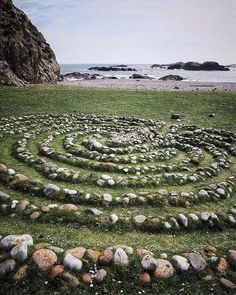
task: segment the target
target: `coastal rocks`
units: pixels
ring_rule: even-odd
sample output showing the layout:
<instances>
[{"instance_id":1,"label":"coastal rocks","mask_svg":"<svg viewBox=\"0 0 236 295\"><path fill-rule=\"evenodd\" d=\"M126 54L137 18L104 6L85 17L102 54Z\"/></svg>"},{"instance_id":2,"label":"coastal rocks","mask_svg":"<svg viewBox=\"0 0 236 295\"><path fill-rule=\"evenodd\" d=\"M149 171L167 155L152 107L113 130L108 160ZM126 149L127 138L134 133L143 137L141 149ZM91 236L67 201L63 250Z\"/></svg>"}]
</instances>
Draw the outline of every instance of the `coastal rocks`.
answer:
<instances>
[{"instance_id":1,"label":"coastal rocks","mask_svg":"<svg viewBox=\"0 0 236 295\"><path fill-rule=\"evenodd\" d=\"M102 71L135 71L137 70L133 68L123 67L113 66L105 67L107 66L102 66L100 67L91 67L87 70Z\"/></svg>"},{"instance_id":2,"label":"coastal rocks","mask_svg":"<svg viewBox=\"0 0 236 295\"><path fill-rule=\"evenodd\" d=\"M3 262L0 265L0 278L2 278L8 274L14 271L14 270L16 266L16 262L13 260L7 260Z\"/></svg>"},{"instance_id":3,"label":"coastal rocks","mask_svg":"<svg viewBox=\"0 0 236 295\"><path fill-rule=\"evenodd\" d=\"M96 274L95 276L95 280L100 283L106 278L107 274L106 270L102 269L99 269Z\"/></svg>"},{"instance_id":4,"label":"coastal rocks","mask_svg":"<svg viewBox=\"0 0 236 295\"><path fill-rule=\"evenodd\" d=\"M164 76L160 78L159 79L159 80L166 81L180 81L184 80L184 78L178 75L168 75Z\"/></svg>"},{"instance_id":5,"label":"coastal rocks","mask_svg":"<svg viewBox=\"0 0 236 295\"><path fill-rule=\"evenodd\" d=\"M7 236L0 241L0 249L10 249L15 246L20 244L25 241L26 241L28 246L32 246L33 244L33 240L31 236L29 235L10 235L8 236Z\"/></svg>"},{"instance_id":6,"label":"coastal rocks","mask_svg":"<svg viewBox=\"0 0 236 295\"><path fill-rule=\"evenodd\" d=\"M40 270L40 271L44 272L48 270L50 268L57 262L57 258L56 254L52 251L47 249L41 249L34 252L34 253L32 257L35 263L38 267Z\"/></svg>"},{"instance_id":7,"label":"coastal rocks","mask_svg":"<svg viewBox=\"0 0 236 295\"><path fill-rule=\"evenodd\" d=\"M174 273L174 269L171 263L168 261L164 259L158 259L156 260L157 264L155 271L155 275L157 278L161 278L166 279L171 277Z\"/></svg>"},{"instance_id":8,"label":"coastal rocks","mask_svg":"<svg viewBox=\"0 0 236 295\"><path fill-rule=\"evenodd\" d=\"M87 250L83 247L78 247L76 248L70 249L66 251L66 255L69 254L70 254L79 259L82 259L83 258L86 251Z\"/></svg>"},{"instance_id":9,"label":"coastal rocks","mask_svg":"<svg viewBox=\"0 0 236 295\"><path fill-rule=\"evenodd\" d=\"M2 18L1 19L3 31L1 33L1 38L0 59L1 63L0 68L0 81L2 84L13 85L17 86L22 85L26 82L33 83L37 83L54 82L58 80L60 70L54 54L50 47L46 42L43 36L29 20L27 16L20 10L13 5L11 1L4 1L1 5Z\"/></svg>"},{"instance_id":10,"label":"coastal rocks","mask_svg":"<svg viewBox=\"0 0 236 295\"><path fill-rule=\"evenodd\" d=\"M192 71L229 71L229 69L227 67L220 65L216 62L212 61L207 61L203 63L194 62L190 61L185 63L180 62L168 65L167 69L169 70L176 69L182 69Z\"/></svg>"},{"instance_id":11,"label":"coastal rocks","mask_svg":"<svg viewBox=\"0 0 236 295\"><path fill-rule=\"evenodd\" d=\"M191 265L196 271L200 271L204 270L206 266L206 262L204 258L199 254L194 252L187 254L188 260L189 260Z\"/></svg>"},{"instance_id":12,"label":"coastal rocks","mask_svg":"<svg viewBox=\"0 0 236 295\"><path fill-rule=\"evenodd\" d=\"M128 78L131 79L146 79L151 80L155 78L153 78L148 76L148 75L134 74Z\"/></svg>"},{"instance_id":13,"label":"coastal rocks","mask_svg":"<svg viewBox=\"0 0 236 295\"><path fill-rule=\"evenodd\" d=\"M81 260L77 258L70 254L66 254L65 258L64 256L63 264L64 266L74 271L78 271L79 272L82 268L83 264Z\"/></svg>"}]
</instances>

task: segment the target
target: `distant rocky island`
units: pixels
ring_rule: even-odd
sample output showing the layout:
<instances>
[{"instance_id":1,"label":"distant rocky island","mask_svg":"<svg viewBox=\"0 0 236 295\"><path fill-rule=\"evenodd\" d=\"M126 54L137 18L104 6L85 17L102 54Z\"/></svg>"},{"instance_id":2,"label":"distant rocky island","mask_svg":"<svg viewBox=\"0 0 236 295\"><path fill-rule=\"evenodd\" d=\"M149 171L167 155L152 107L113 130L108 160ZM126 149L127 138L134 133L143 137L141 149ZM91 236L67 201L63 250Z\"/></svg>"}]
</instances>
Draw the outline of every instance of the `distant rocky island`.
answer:
<instances>
[{"instance_id":1,"label":"distant rocky island","mask_svg":"<svg viewBox=\"0 0 236 295\"><path fill-rule=\"evenodd\" d=\"M166 68L170 70L176 69L180 69L192 71L229 71L229 68L218 63L213 61L208 61L201 63L190 61L185 63L183 62L178 62L170 64L154 64L150 67L153 68L158 68L156 67L162 68Z\"/></svg>"},{"instance_id":2,"label":"distant rocky island","mask_svg":"<svg viewBox=\"0 0 236 295\"><path fill-rule=\"evenodd\" d=\"M1 42L0 51L0 84L17 86L27 83L38 83L55 82L59 80L60 74L60 69L54 53L46 41L43 36L31 22L28 18L26 14L14 6L11 0L0 0L0 7L1 16L0 29L0 38Z\"/></svg>"},{"instance_id":3,"label":"distant rocky island","mask_svg":"<svg viewBox=\"0 0 236 295\"><path fill-rule=\"evenodd\" d=\"M136 69L132 68L128 68L127 65L119 65L117 66L99 66L91 67L87 70L105 71L137 71Z\"/></svg>"}]
</instances>

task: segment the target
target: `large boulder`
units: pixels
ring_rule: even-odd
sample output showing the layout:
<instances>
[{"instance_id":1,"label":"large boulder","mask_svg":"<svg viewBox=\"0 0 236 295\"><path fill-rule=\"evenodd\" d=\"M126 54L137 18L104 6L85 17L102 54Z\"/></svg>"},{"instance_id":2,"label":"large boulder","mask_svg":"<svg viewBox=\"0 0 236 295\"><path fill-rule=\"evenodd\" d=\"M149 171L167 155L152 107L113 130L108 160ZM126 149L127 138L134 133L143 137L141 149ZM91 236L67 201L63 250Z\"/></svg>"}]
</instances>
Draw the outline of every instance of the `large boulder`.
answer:
<instances>
[{"instance_id":1,"label":"large boulder","mask_svg":"<svg viewBox=\"0 0 236 295\"><path fill-rule=\"evenodd\" d=\"M54 82L59 79L60 69L54 53L46 41L43 36L31 22L28 18L25 13L20 10L13 5L12 0L1 0L0 3L1 19L0 38L1 42L0 51L0 59L1 63L0 76L0 84L15 85L21 85L22 82L37 83Z\"/></svg>"}]
</instances>

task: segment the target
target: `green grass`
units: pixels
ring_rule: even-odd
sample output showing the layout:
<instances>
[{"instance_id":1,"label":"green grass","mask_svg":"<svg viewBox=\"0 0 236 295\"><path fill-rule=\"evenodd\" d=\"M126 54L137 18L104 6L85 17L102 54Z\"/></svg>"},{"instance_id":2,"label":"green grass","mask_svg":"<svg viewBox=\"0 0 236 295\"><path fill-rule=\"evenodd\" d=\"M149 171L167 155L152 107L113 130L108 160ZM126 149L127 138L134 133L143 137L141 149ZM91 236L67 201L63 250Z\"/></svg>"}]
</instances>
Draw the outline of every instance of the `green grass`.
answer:
<instances>
[{"instance_id":1,"label":"green grass","mask_svg":"<svg viewBox=\"0 0 236 295\"><path fill-rule=\"evenodd\" d=\"M188 92L170 92L81 89L75 87L55 86L32 86L22 88L0 87L0 116L21 116L25 114L55 113L59 114L70 113L84 113L125 116L164 120L168 125L176 122L170 119L171 113L180 113L183 117L182 124L194 124L200 127L212 127L236 131L236 95L232 93ZM18 217L12 218L0 217L0 235L19 233L29 233L34 237L36 242L45 241L64 247L81 246L97 248L101 250L111 245L120 244L126 244L135 248L141 247L150 249L158 255L164 252L169 255L178 254L192 250L201 250L209 244L216 246L219 252L226 254L228 249L235 248L236 240L235 230L229 229L214 232L205 230L182 233L174 235L170 234L151 234L132 231L118 233L107 231L101 231L85 227L78 227L67 224L52 224L35 222ZM119 290L124 289L124 294L137 294L145 289L145 294L179 294L182 288L184 294L230 294L221 287L216 276L211 283L204 283L196 280L196 276L174 276L173 281L161 282L156 282L151 286L145 288L136 282L130 273L122 279L126 281L123 286L111 280L106 286L112 295L121 294ZM128 208L123 207L111 208L101 208L107 214L113 212L124 215L130 210L132 215L138 214L155 215L168 215L198 211L219 211L225 207L232 206L236 201L236 195L231 199L216 203L193 204L190 208L175 208L171 207L153 208L149 206ZM33 283L32 288L16 285L11 282L6 282L0 290L0 294L19 294L66 294L95 294L95 291L83 286L83 285L74 291L63 290L43 285L46 278L41 277L38 281ZM51 182L33 169L21 162L13 158L11 149L17 138L13 136L0 141L0 161L11 165L26 175L40 179L45 183ZM0 190L7 192L15 199L27 199L32 203L38 206L54 202L15 191L0 185ZM219 181L236 172L236 163L235 158L231 157L232 167L207 182ZM36 155L38 138L30 142L30 150ZM54 144L58 150L63 151L59 138ZM57 182L61 185L73 188L73 184ZM190 190L192 185L185 185L184 190ZM95 189L99 192L109 191L109 189ZM82 187L92 191L95 188L86 186ZM215 117L211 118L207 115L214 113ZM69 165L59 164L63 167L70 167ZM117 190L122 193L126 190ZM98 289L99 295L102 291Z\"/></svg>"}]
</instances>

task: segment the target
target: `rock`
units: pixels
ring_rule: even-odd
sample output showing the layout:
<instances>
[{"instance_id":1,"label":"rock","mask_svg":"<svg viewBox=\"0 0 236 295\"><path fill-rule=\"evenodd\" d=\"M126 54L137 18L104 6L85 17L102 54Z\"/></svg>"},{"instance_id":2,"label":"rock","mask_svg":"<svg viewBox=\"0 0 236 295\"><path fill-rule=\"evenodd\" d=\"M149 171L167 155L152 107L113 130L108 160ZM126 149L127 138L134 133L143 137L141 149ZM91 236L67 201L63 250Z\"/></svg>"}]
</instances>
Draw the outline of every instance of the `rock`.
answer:
<instances>
[{"instance_id":1,"label":"rock","mask_svg":"<svg viewBox=\"0 0 236 295\"><path fill-rule=\"evenodd\" d=\"M1 36L0 59L1 63L0 70L0 84L14 85L18 86L23 84L23 82L36 83L54 82L59 79L60 69L53 52L41 33L36 28L30 21L24 12L23 12L14 6L11 0L1 2L1 19L2 29Z\"/></svg>"},{"instance_id":2,"label":"rock","mask_svg":"<svg viewBox=\"0 0 236 295\"><path fill-rule=\"evenodd\" d=\"M9 195L5 193L0 191L0 203L4 203L8 201L10 197Z\"/></svg>"},{"instance_id":3,"label":"rock","mask_svg":"<svg viewBox=\"0 0 236 295\"><path fill-rule=\"evenodd\" d=\"M138 280L143 284L149 284L151 282L151 278L149 274L145 272L141 273L138 277Z\"/></svg>"},{"instance_id":4,"label":"rock","mask_svg":"<svg viewBox=\"0 0 236 295\"><path fill-rule=\"evenodd\" d=\"M65 254L70 254L79 259L83 259L84 255L86 251L87 250L83 247L78 247L71 249L67 250Z\"/></svg>"},{"instance_id":5,"label":"rock","mask_svg":"<svg viewBox=\"0 0 236 295\"><path fill-rule=\"evenodd\" d=\"M177 266L181 271L185 271L189 269L190 264L189 264L187 259L185 257L177 255L173 256L172 259L176 262Z\"/></svg>"},{"instance_id":6,"label":"rock","mask_svg":"<svg viewBox=\"0 0 236 295\"><path fill-rule=\"evenodd\" d=\"M82 268L83 264L81 260L77 258L70 254L66 254L65 258L64 256L63 264L64 266L74 271L78 271L79 272Z\"/></svg>"},{"instance_id":7,"label":"rock","mask_svg":"<svg viewBox=\"0 0 236 295\"><path fill-rule=\"evenodd\" d=\"M196 165L198 165L200 162L198 158L196 157L192 157L190 161L192 163ZM205 191L203 196L204 198L205 192L206 192L208 196L208 193L204 190L202 191ZM203 195L203 192L201 192L200 195L200 197L202 193Z\"/></svg>"},{"instance_id":8,"label":"rock","mask_svg":"<svg viewBox=\"0 0 236 295\"><path fill-rule=\"evenodd\" d=\"M101 252L95 250L89 249L85 252L85 255L86 259L87 259L94 263L97 263L100 255L101 255Z\"/></svg>"},{"instance_id":9,"label":"rock","mask_svg":"<svg viewBox=\"0 0 236 295\"><path fill-rule=\"evenodd\" d=\"M82 279L84 283L89 284L93 283L92 282L92 278L90 273L86 273L82 275Z\"/></svg>"},{"instance_id":10,"label":"rock","mask_svg":"<svg viewBox=\"0 0 236 295\"><path fill-rule=\"evenodd\" d=\"M184 78L178 75L167 75L165 76L164 76L158 79L158 80L167 81L180 81L184 80Z\"/></svg>"},{"instance_id":11,"label":"rock","mask_svg":"<svg viewBox=\"0 0 236 295\"><path fill-rule=\"evenodd\" d=\"M99 67L97 66L95 67L90 67L88 70L104 71L136 71L136 69L132 68L124 67L120 68L122 67L113 66L109 66L107 67L103 66Z\"/></svg>"},{"instance_id":12,"label":"rock","mask_svg":"<svg viewBox=\"0 0 236 295\"><path fill-rule=\"evenodd\" d=\"M8 236L7 236L0 241L0 249L11 249L13 246L18 245L24 241L26 241L28 246L32 246L33 244L33 240L31 236L29 235L10 235Z\"/></svg>"},{"instance_id":13,"label":"rock","mask_svg":"<svg viewBox=\"0 0 236 295\"><path fill-rule=\"evenodd\" d=\"M179 214L177 218L178 221L180 225L184 226L182 227L187 227L188 223L188 220L186 216L182 214Z\"/></svg>"},{"instance_id":14,"label":"rock","mask_svg":"<svg viewBox=\"0 0 236 295\"><path fill-rule=\"evenodd\" d=\"M10 253L12 258L18 262L18 263L22 263L28 258L27 243L28 242L24 241L22 243L16 246L12 249Z\"/></svg>"},{"instance_id":15,"label":"rock","mask_svg":"<svg viewBox=\"0 0 236 295\"><path fill-rule=\"evenodd\" d=\"M33 257L32 255L33 260L40 270L40 271L44 272L46 271L54 265L57 261L57 256L53 251L46 249L40 249L33 253Z\"/></svg>"},{"instance_id":16,"label":"rock","mask_svg":"<svg viewBox=\"0 0 236 295\"><path fill-rule=\"evenodd\" d=\"M133 75L128 78L131 79L150 79L148 80L155 79L146 75L137 74L133 74Z\"/></svg>"},{"instance_id":17,"label":"rock","mask_svg":"<svg viewBox=\"0 0 236 295\"><path fill-rule=\"evenodd\" d=\"M49 198L56 196L60 191L60 188L57 186L53 184L50 184L46 185L43 191L44 195Z\"/></svg>"},{"instance_id":18,"label":"rock","mask_svg":"<svg viewBox=\"0 0 236 295\"><path fill-rule=\"evenodd\" d=\"M46 248L51 245L48 243L39 243L34 245L35 250L38 250Z\"/></svg>"},{"instance_id":19,"label":"rock","mask_svg":"<svg viewBox=\"0 0 236 295\"><path fill-rule=\"evenodd\" d=\"M113 256L113 252L110 250L104 250L101 254L98 261L100 263L98 264L104 265L108 265L112 260Z\"/></svg>"},{"instance_id":20,"label":"rock","mask_svg":"<svg viewBox=\"0 0 236 295\"><path fill-rule=\"evenodd\" d=\"M14 271L16 264L16 262L15 261L11 259L12 260L7 260L1 263L0 266L0 278L1 278Z\"/></svg>"},{"instance_id":21,"label":"rock","mask_svg":"<svg viewBox=\"0 0 236 295\"><path fill-rule=\"evenodd\" d=\"M16 209L21 211L25 210L28 205L29 207L29 203L28 200L20 200L18 204L17 202Z\"/></svg>"},{"instance_id":22,"label":"rock","mask_svg":"<svg viewBox=\"0 0 236 295\"><path fill-rule=\"evenodd\" d=\"M172 119L176 120L181 118L180 114L175 113L171 115L171 119Z\"/></svg>"},{"instance_id":23,"label":"rock","mask_svg":"<svg viewBox=\"0 0 236 295\"><path fill-rule=\"evenodd\" d=\"M109 194L104 194L103 196L103 200L106 202L112 202L112 196Z\"/></svg>"},{"instance_id":24,"label":"rock","mask_svg":"<svg viewBox=\"0 0 236 295\"><path fill-rule=\"evenodd\" d=\"M193 213L189 213L191 214L188 214L189 219L190 219L195 222L197 222L199 219L197 215Z\"/></svg>"},{"instance_id":25,"label":"rock","mask_svg":"<svg viewBox=\"0 0 236 295\"><path fill-rule=\"evenodd\" d=\"M200 271L204 270L206 266L206 262L204 258L199 254L194 252L188 254L188 260L189 260L191 265L196 271Z\"/></svg>"},{"instance_id":26,"label":"rock","mask_svg":"<svg viewBox=\"0 0 236 295\"><path fill-rule=\"evenodd\" d=\"M142 260L141 263L143 269L149 271L155 270L157 266L157 260L151 256L149 255L145 255Z\"/></svg>"},{"instance_id":27,"label":"rock","mask_svg":"<svg viewBox=\"0 0 236 295\"><path fill-rule=\"evenodd\" d=\"M210 217L210 213L206 212L202 212L200 215L200 217L201 221L206 222L208 221Z\"/></svg>"},{"instance_id":28,"label":"rock","mask_svg":"<svg viewBox=\"0 0 236 295\"><path fill-rule=\"evenodd\" d=\"M235 250L231 250L229 251L228 260L229 264L230 264L235 272L236 272L236 252Z\"/></svg>"},{"instance_id":29,"label":"rock","mask_svg":"<svg viewBox=\"0 0 236 295\"><path fill-rule=\"evenodd\" d=\"M106 279L107 274L106 270L102 269L99 269L96 274L95 276L95 280L98 282L100 282L104 281L105 277Z\"/></svg>"},{"instance_id":30,"label":"rock","mask_svg":"<svg viewBox=\"0 0 236 295\"><path fill-rule=\"evenodd\" d=\"M24 84L24 82L16 76L12 70L9 65L6 61L0 61L0 85L15 86L23 86Z\"/></svg>"},{"instance_id":31,"label":"rock","mask_svg":"<svg viewBox=\"0 0 236 295\"><path fill-rule=\"evenodd\" d=\"M166 279L171 277L174 273L174 269L171 263L168 261L164 259L157 259L157 266L155 272L155 276L158 278L162 278Z\"/></svg>"},{"instance_id":32,"label":"rock","mask_svg":"<svg viewBox=\"0 0 236 295\"><path fill-rule=\"evenodd\" d=\"M178 62L173 64L169 64L167 68L167 69L171 70L176 69L182 69L192 71L229 71L229 69L227 67L220 65L216 62L212 61L208 61L201 63L191 61L189 62L184 63L182 62Z\"/></svg>"},{"instance_id":33,"label":"rock","mask_svg":"<svg viewBox=\"0 0 236 295\"><path fill-rule=\"evenodd\" d=\"M118 220L119 219L117 215L113 214L111 214L110 218L112 223L115 224Z\"/></svg>"},{"instance_id":34,"label":"rock","mask_svg":"<svg viewBox=\"0 0 236 295\"><path fill-rule=\"evenodd\" d=\"M228 268L229 266L226 259L222 258L219 260L219 262L216 269L219 274L221 274L225 273L225 272Z\"/></svg>"},{"instance_id":35,"label":"rock","mask_svg":"<svg viewBox=\"0 0 236 295\"><path fill-rule=\"evenodd\" d=\"M64 272L64 266L62 265L57 265L53 267L50 272L49 276L50 280L52 280L59 276L60 274Z\"/></svg>"},{"instance_id":36,"label":"rock","mask_svg":"<svg viewBox=\"0 0 236 295\"><path fill-rule=\"evenodd\" d=\"M146 216L142 215L138 215L134 217L135 224L136 223L140 224L144 222L145 222L146 218Z\"/></svg>"},{"instance_id":37,"label":"rock","mask_svg":"<svg viewBox=\"0 0 236 295\"><path fill-rule=\"evenodd\" d=\"M123 265L127 266L129 264L129 260L127 255L125 251L121 248L117 248L116 252L115 250L114 259L114 263Z\"/></svg>"},{"instance_id":38,"label":"rock","mask_svg":"<svg viewBox=\"0 0 236 295\"><path fill-rule=\"evenodd\" d=\"M73 204L65 204L61 206L60 205L60 210L64 212L70 212L78 210L78 208Z\"/></svg>"},{"instance_id":39,"label":"rock","mask_svg":"<svg viewBox=\"0 0 236 295\"><path fill-rule=\"evenodd\" d=\"M56 254L60 254L64 252L64 249L60 248L61 247L51 246L47 246L46 248L56 253Z\"/></svg>"},{"instance_id":40,"label":"rock","mask_svg":"<svg viewBox=\"0 0 236 295\"><path fill-rule=\"evenodd\" d=\"M199 197L206 198L210 197L209 196L208 192L206 190L202 189L198 192Z\"/></svg>"},{"instance_id":41,"label":"rock","mask_svg":"<svg viewBox=\"0 0 236 295\"><path fill-rule=\"evenodd\" d=\"M85 212L93 215L98 216L102 214L103 214L103 212L95 208L87 208L86 207Z\"/></svg>"},{"instance_id":42,"label":"rock","mask_svg":"<svg viewBox=\"0 0 236 295\"><path fill-rule=\"evenodd\" d=\"M234 289L232 290L236 289L236 284L235 284L229 280L223 277L220 278L220 282L225 288L230 289Z\"/></svg>"},{"instance_id":43,"label":"rock","mask_svg":"<svg viewBox=\"0 0 236 295\"><path fill-rule=\"evenodd\" d=\"M40 212L36 211L34 212L30 215L30 219L35 220L33 219L38 219L40 216L41 215Z\"/></svg>"},{"instance_id":44,"label":"rock","mask_svg":"<svg viewBox=\"0 0 236 295\"><path fill-rule=\"evenodd\" d=\"M27 265L24 265L20 267L14 275L13 279L17 281L24 279L27 275Z\"/></svg>"},{"instance_id":45,"label":"rock","mask_svg":"<svg viewBox=\"0 0 236 295\"><path fill-rule=\"evenodd\" d=\"M74 288L78 286L79 284L79 280L74 276L68 272L64 272L59 275L59 276L62 281L62 283L64 286Z\"/></svg>"}]
</instances>

